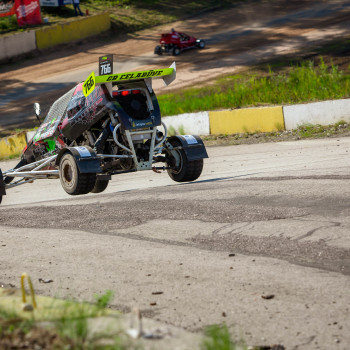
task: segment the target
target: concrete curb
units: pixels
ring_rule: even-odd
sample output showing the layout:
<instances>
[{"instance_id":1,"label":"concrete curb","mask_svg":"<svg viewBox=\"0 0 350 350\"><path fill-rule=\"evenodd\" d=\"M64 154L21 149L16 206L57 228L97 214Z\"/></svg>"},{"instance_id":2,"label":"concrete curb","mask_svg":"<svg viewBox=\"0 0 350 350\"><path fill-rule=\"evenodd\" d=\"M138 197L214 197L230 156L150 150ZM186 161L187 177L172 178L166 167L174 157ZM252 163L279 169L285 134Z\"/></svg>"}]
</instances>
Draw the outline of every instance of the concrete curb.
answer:
<instances>
[{"instance_id":1,"label":"concrete curb","mask_svg":"<svg viewBox=\"0 0 350 350\"><path fill-rule=\"evenodd\" d=\"M36 47L39 49L44 49L56 46L63 43L67 43L71 42L101 33L102 32L109 30L111 25L109 13L105 13L76 20L67 23L63 23L36 30Z\"/></svg>"},{"instance_id":2,"label":"concrete curb","mask_svg":"<svg viewBox=\"0 0 350 350\"><path fill-rule=\"evenodd\" d=\"M178 115L165 117L161 119L166 125L169 131L174 131L180 134L189 134L206 135L210 135L209 112L199 112L197 113L189 113Z\"/></svg>"},{"instance_id":3,"label":"concrete curb","mask_svg":"<svg viewBox=\"0 0 350 350\"><path fill-rule=\"evenodd\" d=\"M0 61L9 59L35 50L36 48L35 30L25 32L2 36L0 38Z\"/></svg>"},{"instance_id":4,"label":"concrete curb","mask_svg":"<svg viewBox=\"0 0 350 350\"><path fill-rule=\"evenodd\" d=\"M250 108L210 112L209 112L210 134L230 134L252 132L271 132L280 130L284 130L284 122L282 105L275 107Z\"/></svg>"},{"instance_id":5,"label":"concrete curb","mask_svg":"<svg viewBox=\"0 0 350 350\"><path fill-rule=\"evenodd\" d=\"M334 124L342 120L350 123L350 99L343 99L339 100L335 100L294 105L287 106L283 106L283 111L285 126L286 130L290 130L295 129L299 126L305 124L315 124L327 125Z\"/></svg>"},{"instance_id":6,"label":"concrete curb","mask_svg":"<svg viewBox=\"0 0 350 350\"><path fill-rule=\"evenodd\" d=\"M289 130L295 129L302 124L314 124L327 125L342 121L350 122L350 99L344 99L296 105L252 108L246 108L230 110L190 113L172 116L167 116L162 118L169 131L184 134L206 135L213 134L229 134L251 132L267 132ZM0 157L7 157L17 154L22 151L26 144L26 138L28 142L36 131L32 131L25 134L21 134L8 137L0 140Z\"/></svg>"},{"instance_id":7,"label":"concrete curb","mask_svg":"<svg viewBox=\"0 0 350 350\"><path fill-rule=\"evenodd\" d=\"M26 135L25 133L20 133L22 134L19 134L0 139L0 158L5 158L19 154L20 154L26 145L27 144Z\"/></svg>"},{"instance_id":8,"label":"concrete curb","mask_svg":"<svg viewBox=\"0 0 350 350\"><path fill-rule=\"evenodd\" d=\"M60 44L72 42L91 36L93 36L110 29L111 25L109 13L102 13L102 14L90 16L72 20L67 22L24 32L0 36L0 61L5 61L17 56L34 51L37 49L44 49L56 46Z\"/></svg>"}]
</instances>

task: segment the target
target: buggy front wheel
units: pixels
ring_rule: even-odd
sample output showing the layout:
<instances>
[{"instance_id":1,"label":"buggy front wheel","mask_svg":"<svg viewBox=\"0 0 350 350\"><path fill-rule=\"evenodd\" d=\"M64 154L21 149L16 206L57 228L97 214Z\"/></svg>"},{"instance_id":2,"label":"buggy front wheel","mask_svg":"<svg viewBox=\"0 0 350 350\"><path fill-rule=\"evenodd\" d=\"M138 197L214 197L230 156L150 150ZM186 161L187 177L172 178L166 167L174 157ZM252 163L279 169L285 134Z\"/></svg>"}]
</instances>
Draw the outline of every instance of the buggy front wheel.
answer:
<instances>
[{"instance_id":1,"label":"buggy front wheel","mask_svg":"<svg viewBox=\"0 0 350 350\"><path fill-rule=\"evenodd\" d=\"M185 152L181 147L181 143L176 140L169 141L174 149L168 153L168 160L166 165L171 168L167 170L168 174L170 178L177 182L187 182L196 180L200 176L202 172L203 166L203 159L194 160L190 161L187 157Z\"/></svg>"},{"instance_id":2,"label":"buggy front wheel","mask_svg":"<svg viewBox=\"0 0 350 350\"><path fill-rule=\"evenodd\" d=\"M73 195L87 194L94 188L96 181L96 173L80 173L77 165L75 159L72 154L67 153L62 156L60 162L59 169L59 173L61 184L63 188L68 194Z\"/></svg>"}]
</instances>

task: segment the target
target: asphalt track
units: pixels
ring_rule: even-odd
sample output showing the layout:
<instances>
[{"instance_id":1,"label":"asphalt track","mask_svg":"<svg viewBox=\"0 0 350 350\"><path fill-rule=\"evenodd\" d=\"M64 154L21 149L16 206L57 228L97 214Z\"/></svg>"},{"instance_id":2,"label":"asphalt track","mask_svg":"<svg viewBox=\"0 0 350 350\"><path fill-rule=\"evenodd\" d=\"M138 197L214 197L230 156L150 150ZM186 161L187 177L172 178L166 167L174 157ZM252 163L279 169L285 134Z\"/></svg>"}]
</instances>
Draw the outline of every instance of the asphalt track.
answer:
<instances>
[{"instance_id":1,"label":"asphalt track","mask_svg":"<svg viewBox=\"0 0 350 350\"><path fill-rule=\"evenodd\" d=\"M349 220L350 138L331 139L209 148L203 175L194 183L176 184L165 174L145 172L115 176L106 192L102 194L70 197L61 189L59 180L42 180L9 190L0 208L0 284L19 286L21 272L27 271L35 282L39 279L53 279L53 284L35 284L40 294L91 300L93 293L104 293L108 288L115 292L113 307L127 312L137 304L144 316L194 332L201 331L206 325L225 322L232 333L253 345L283 344L287 349L348 349L350 343L349 324L350 253ZM0 163L3 171L14 165L12 161Z\"/></svg>"}]
</instances>

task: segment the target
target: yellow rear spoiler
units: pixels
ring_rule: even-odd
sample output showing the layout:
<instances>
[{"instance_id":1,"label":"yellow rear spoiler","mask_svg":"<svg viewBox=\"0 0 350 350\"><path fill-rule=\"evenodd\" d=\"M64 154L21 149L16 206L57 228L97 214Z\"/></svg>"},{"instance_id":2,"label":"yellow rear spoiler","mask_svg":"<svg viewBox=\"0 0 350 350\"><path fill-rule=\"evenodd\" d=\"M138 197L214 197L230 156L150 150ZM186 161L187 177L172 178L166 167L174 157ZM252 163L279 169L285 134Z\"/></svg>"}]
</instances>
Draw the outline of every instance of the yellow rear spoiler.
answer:
<instances>
[{"instance_id":1,"label":"yellow rear spoiler","mask_svg":"<svg viewBox=\"0 0 350 350\"><path fill-rule=\"evenodd\" d=\"M93 71L83 83L83 92L86 98L94 89L96 84L100 84L120 82L128 81L133 80L146 79L148 80L160 78L164 81L165 85L169 85L173 81L176 79L176 65L174 61L173 64L168 68L151 70L130 72L97 76L96 77Z\"/></svg>"}]
</instances>

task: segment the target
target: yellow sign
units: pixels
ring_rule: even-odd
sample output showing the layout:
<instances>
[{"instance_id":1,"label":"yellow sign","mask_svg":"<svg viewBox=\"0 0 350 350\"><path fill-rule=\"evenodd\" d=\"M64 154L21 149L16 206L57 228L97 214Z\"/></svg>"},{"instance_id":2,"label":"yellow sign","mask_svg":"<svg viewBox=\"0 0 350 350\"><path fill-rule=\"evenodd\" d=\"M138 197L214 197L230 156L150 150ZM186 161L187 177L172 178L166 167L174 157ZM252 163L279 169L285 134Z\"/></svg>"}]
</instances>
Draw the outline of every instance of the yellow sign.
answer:
<instances>
[{"instance_id":1,"label":"yellow sign","mask_svg":"<svg viewBox=\"0 0 350 350\"><path fill-rule=\"evenodd\" d=\"M83 92L85 97L86 97L94 90L96 81L94 72L93 71L85 81L83 84Z\"/></svg>"}]
</instances>

